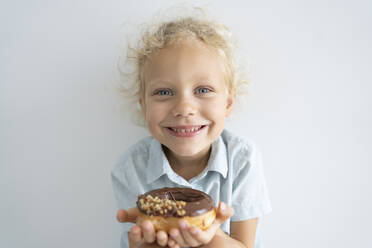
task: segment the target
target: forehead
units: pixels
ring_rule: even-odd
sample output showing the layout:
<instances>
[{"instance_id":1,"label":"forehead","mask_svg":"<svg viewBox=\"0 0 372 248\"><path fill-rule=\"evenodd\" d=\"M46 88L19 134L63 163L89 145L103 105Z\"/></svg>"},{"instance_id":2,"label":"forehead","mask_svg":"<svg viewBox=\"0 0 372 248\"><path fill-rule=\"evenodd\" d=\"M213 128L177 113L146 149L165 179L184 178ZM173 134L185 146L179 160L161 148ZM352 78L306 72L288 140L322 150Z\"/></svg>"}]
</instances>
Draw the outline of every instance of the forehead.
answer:
<instances>
[{"instance_id":1,"label":"forehead","mask_svg":"<svg viewBox=\"0 0 372 248\"><path fill-rule=\"evenodd\" d=\"M174 82L176 81L180 82L185 81L205 80L224 81L224 66L222 58L218 54L216 49L208 46L202 42L193 40L187 40L183 41L180 41L164 48L150 55L145 63L144 72L146 85L160 81L170 81Z\"/></svg>"}]
</instances>

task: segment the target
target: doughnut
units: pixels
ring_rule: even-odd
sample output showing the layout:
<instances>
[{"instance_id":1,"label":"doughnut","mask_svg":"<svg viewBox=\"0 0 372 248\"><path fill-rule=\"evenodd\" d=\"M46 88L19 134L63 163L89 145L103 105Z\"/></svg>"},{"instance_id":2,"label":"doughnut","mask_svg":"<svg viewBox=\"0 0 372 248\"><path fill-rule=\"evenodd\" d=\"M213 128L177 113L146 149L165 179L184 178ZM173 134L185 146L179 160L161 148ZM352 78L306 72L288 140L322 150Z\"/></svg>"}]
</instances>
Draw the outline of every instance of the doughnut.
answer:
<instances>
[{"instance_id":1,"label":"doughnut","mask_svg":"<svg viewBox=\"0 0 372 248\"><path fill-rule=\"evenodd\" d=\"M156 231L161 230L168 232L172 228L179 228L178 222L181 218L187 220L190 225L198 227L203 230L206 230L213 222L216 216L216 212L212 198L207 194L201 191L190 188L172 188L166 187L164 188L152 190L144 194L138 195L138 199L136 203L139 211L138 219L140 223L146 220L150 220L153 224Z\"/></svg>"}]
</instances>

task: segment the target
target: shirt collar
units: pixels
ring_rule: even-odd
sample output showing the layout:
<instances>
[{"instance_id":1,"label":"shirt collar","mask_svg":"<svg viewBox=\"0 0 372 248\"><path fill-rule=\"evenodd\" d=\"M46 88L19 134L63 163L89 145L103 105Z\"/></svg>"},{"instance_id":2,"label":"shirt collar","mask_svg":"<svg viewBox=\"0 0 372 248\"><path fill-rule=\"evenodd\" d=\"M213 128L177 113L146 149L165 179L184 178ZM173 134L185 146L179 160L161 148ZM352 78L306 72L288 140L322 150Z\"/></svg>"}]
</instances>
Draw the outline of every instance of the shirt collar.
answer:
<instances>
[{"instance_id":1,"label":"shirt collar","mask_svg":"<svg viewBox=\"0 0 372 248\"><path fill-rule=\"evenodd\" d=\"M152 139L150 146L150 151L148 163L147 168L147 183L150 183L154 181L163 175L167 173L169 169L167 168L170 168L169 163L164 153L161 145L156 139Z\"/></svg>"},{"instance_id":2,"label":"shirt collar","mask_svg":"<svg viewBox=\"0 0 372 248\"><path fill-rule=\"evenodd\" d=\"M165 174L175 174L171 168L167 159L163 151L162 146L156 139L152 139L150 146L150 151L147 169L147 183L151 183L160 177ZM215 171L221 174L226 179L228 167L226 147L223 140L220 135L212 144L212 148L209 160L205 170L196 178L204 177L208 171Z\"/></svg>"},{"instance_id":3,"label":"shirt collar","mask_svg":"<svg viewBox=\"0 0 372 248\"><path fill-rule=\"evenodd\" d=\"M212 144L212 148L209 160L206 169L208 171L215 171L219 173L225 178L226 178L228 169L227 156L226 147L224 142L221 136L219 136Z\"/></svg>"}]
</instances>

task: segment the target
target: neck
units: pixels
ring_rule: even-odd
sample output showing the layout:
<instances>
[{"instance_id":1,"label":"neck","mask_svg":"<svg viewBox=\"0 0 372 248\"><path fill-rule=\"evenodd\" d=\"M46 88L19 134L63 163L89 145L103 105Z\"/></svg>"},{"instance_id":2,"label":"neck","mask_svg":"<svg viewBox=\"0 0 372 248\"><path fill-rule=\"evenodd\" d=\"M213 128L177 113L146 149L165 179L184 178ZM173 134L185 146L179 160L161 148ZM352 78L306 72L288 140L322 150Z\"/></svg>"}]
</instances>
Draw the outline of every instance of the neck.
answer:
<instances>
[{"instance_id":1,"label":"neck","mask_svg":"<svg viewBox=\"0 0 372 248\"><path fill-rule=\"evenodd\" d=\"M167 147L163 146L165 154L167 157L171 167L176 173L187 180L188 180L196 176L204 170L208 162L211 150L211 146L206 150L199 153L193 156L179 156L175 154L170 150Z\"/></svg>"}]
</instances>

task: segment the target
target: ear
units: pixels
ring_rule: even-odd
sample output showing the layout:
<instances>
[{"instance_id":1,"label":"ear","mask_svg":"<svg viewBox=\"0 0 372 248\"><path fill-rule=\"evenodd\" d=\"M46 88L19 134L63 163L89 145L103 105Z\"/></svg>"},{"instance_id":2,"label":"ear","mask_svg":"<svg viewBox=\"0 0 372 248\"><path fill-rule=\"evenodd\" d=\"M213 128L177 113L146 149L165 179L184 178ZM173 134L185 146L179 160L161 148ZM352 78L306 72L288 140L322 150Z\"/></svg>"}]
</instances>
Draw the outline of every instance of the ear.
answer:
<instances>
[{"instance_id":1,"label":"ear","mask_svg":"<svg viewBox=\"0 0 372 248\"><path fill-rule=\"evenodd\" d=\"M145 108L144 103L144 102L141 97L140 99L139 97L138 101L139 105L141 111L143 112Z\"/></svg>"},{"instance_id":2,"label":"ear","mask_svg":"<svg viewBox=\"0 0 372 248\"><path fill-rule=\"evenodd\" d=\"M236 97L236 94L234 93L230 93L228 96L227 100L226 111L226 117L230 116L230 115L232 112Z\"/></svg>"}]
</instances>

